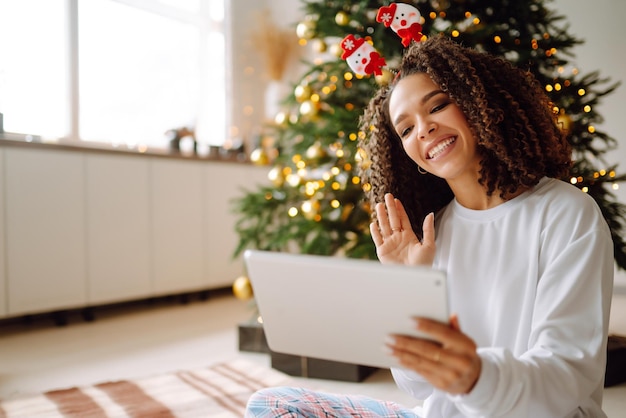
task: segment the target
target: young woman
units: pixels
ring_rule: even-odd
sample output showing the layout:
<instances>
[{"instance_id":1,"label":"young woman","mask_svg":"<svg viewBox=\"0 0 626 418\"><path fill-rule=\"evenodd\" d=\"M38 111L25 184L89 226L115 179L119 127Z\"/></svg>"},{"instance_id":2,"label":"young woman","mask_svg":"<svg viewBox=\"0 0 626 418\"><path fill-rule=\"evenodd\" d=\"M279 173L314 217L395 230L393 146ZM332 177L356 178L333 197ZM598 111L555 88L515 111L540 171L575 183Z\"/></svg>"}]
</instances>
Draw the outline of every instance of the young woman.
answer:
<instances>
[{"instance_id":1,"label":"young woman","mask_svg":"<svg viewBox=\"0 0 626 418\"><path fill-rule=\"evenodd\" d=\"M593 199L559 178L566 176L571 163L569 146L557 125L553 109L541 86L530 74L515 68L509 61L457 45L443 36L413 44L407 51L392 86L381 89L371 101L362 120L362 128L367 134L361 145L373 162L363 177L372 187L368 197L376 211L370 230L381 262L427 265L447 271L452 316L447 324L419 317L414 324L431 339L393 336L387 346L403 367L391 370L397 385L423 402L423 408L411 409L390 403L359 397L327 394L292 388L267 389L254 395L248 403L248 416L346 416L501 417L605 417L601 409L610 303L613 283L613 245L608 227Z\"/></svg>"}]
</instances>

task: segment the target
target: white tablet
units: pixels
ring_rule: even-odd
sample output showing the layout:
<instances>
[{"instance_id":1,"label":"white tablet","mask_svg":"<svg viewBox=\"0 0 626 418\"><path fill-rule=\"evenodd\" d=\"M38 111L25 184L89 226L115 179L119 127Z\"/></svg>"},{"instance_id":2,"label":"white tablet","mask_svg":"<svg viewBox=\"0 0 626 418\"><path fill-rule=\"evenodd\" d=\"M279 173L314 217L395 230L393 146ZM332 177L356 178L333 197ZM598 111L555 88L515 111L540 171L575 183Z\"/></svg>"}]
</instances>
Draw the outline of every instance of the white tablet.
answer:
<instances>
[{"instance_id":1,"label":"white tablet","mask_svg":"<svg viewBox=\"0 0 626 418\"><path fill-rule=\"evenodd\" d=\"M275 352L382 368L397 366L396 360L383 349L386 336L390 334L419 335L411 318L417 316L426 317L445 322L449 320L446 276L444 272L424 267L382 264L378 261L251 250L247 250L244 255L247 272L253 288L255 300L261 315L269 348Z\"/></svg>"}]
</instances>

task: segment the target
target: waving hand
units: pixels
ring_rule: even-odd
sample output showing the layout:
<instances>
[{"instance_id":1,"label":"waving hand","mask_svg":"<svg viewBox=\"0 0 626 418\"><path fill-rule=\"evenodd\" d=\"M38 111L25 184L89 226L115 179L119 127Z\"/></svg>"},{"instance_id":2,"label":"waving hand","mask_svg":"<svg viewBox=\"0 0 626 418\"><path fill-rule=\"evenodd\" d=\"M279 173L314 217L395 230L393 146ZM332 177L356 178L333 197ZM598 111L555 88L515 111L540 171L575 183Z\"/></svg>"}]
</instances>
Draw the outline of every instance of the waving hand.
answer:
<instances>
[{"instance_id":1,"label":"waving hand","mask_svg":"<svg viewBox=\"0 0 626 418\"><path fill-rule=\"evenodd\" d=\"M385 196L385 202L380 202L375 206L377 220L370 224L370 230L377 252L377 256L382 263L397 263L411 265L432 265L435 253L434 214L430 213L424 220L423 227L423 239L421 243L410 226L410 221L402 203L388 192Z\"/></svg>"}]
</instances>

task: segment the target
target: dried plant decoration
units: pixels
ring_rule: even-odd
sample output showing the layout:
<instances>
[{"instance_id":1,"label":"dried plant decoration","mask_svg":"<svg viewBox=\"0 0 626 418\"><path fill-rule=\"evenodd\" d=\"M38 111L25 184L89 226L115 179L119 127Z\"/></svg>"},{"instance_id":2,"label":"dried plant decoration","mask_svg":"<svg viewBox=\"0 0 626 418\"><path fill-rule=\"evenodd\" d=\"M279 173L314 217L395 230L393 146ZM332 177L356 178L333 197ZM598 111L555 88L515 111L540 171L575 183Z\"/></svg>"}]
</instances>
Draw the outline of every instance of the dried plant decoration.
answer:
<instances>
[{"instance_id":1,"label":"dried plant decoration","mask_svg":"<svg viewBox=\"0 0 626 418\"><path fill-rule=\"evenodd\" d=\"M298 45L297 37L294 30L289 28L282 28L273 21L269 10L265 9L264 11L259 13L258 22L258 27L251 34L251 39L253 44L261 55L266 67L267 72L271 80L276 81L282 80L286 68L294 51Z\"/></svg>"}]
</instances>

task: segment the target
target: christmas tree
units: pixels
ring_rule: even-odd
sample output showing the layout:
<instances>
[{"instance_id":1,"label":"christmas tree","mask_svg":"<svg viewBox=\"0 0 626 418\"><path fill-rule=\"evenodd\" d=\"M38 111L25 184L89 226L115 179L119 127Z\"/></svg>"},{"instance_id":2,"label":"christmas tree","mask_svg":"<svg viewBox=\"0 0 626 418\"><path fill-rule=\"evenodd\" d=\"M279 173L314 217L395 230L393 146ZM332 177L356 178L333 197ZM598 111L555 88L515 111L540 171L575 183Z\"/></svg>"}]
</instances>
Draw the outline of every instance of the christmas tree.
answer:
<instances>
[{"instance_id":1,"label":"christmas tree","mask_svg":"<svg viewBox=\"0 0 626 418\"><path fill-rule=\"evenodd\" d=\"M378 8L389 5L389 1L303 0L302 5L304 19L295 28L301 44L311 44L317 55L283 104L285 111L279 113L252 156L255 162L270 160L273 166L270 172L271 185L248 191L234 202L239 219L236 229L240 239L236 254L247 248L363 258L375 258L375 250L369 233L370 209L362 192L370 186L359 177L360 170L368 170L368 157L357 146L359 137L365 134L358 131L359 119L369 99L378 88L391 82L393 75L389 69L398 63L404 48L397 34L376 20ZM573 150L574 164L568 177L564 179L592 196L599 205L612 232L617 266L626 270L626 207L617 200L614 193L626 176L617 174L617 167L607 165L602 156L617 145L617 141L595 127L603 120L595 110L602 98L618 86L596 72L585 74L570 62L573 58L572 48L584 41L570 35L564 18L548 7L549 0L517 1L509 0L419 0L409 2L420 10L423 35L430 37L442 33L467 46L502 56L524 69L532 72L545 87ZM360 76L352 72L342 57L341 41L349 34L366 39L386 59L387 65L379 75Z\"/></svg>"}]
</instances>

